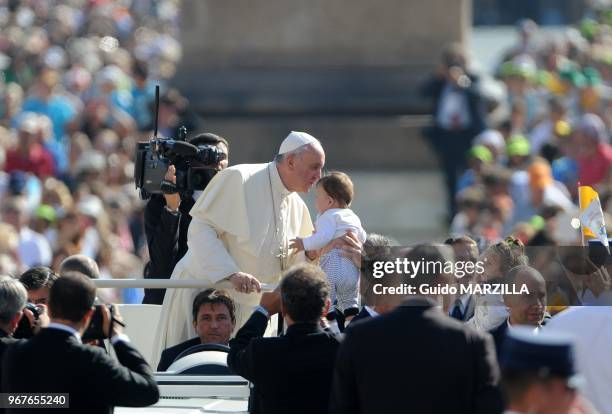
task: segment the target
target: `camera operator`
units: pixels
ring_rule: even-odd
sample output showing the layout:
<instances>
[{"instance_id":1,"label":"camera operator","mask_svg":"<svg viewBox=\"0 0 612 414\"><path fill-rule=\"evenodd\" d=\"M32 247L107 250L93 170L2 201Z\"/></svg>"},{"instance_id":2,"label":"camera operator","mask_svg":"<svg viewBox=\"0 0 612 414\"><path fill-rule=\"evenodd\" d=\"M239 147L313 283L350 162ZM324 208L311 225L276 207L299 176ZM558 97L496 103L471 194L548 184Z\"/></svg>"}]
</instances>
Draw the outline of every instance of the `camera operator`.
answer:
<instances>
[{"instance_id":1,"label":"camera operator","mask_svg":"<svg viewBox=\"0 0 612 414\"><path fill-rule=\"evenodd\" d=\"M16 343L7 349L3 362L2 385L4 391L12 393L69 393L69 407L65 412L80 413L111 413L114 406L125 406L138 407L151 405L159 400L159 392L151 368L137 350L130 345L127 336L122 333L122 319L117 309L113 309L113 318L106 306L101 307L104 334L111 339L118 361L114 360L100 348L84 345L81 340L95 312L94 302L96 289L92 281L84 275L74 272L61 275L51 288L49 296L49 310L52 322L29 340ZM19 409L14 412L27 413L28 409Z\"/></svg>"},{"instance_id":2,"label":"camera operator","mask_svg":"<svg viewBox=\"0 0 612 414\"><path fill-rule=\"evenodd\" d=\"M150 261L147 265L144 277L153 279L158 278L169 279L176 264L187 252L187 232L191 220L190 211L201 192L188 193L160 194L152 195L145 209L145 231L149 251ZM229 147L226 139L211 133L203 133L190 139L188 142L196 146L211 145L215 146L225 153L226 157L216 165L216 171L226 168L228 164L228 155ZM165 289L145 289L144 304L162 304L164 297ZM169 166L165 179L175 184L175 166Z\"/></svg>"},{"instance_id":3,"label":"camera operator","mask_svg":"<svg viewBox=\"0 0 612 414\"><path fill-rule=\"evenodd\" d=\"M26 309L27 293L25 287L18 280L8 276L0 276L0 375L2 375L3 364L2 359L6 349L12 344L20 341L12 336L20 324L21 318L25 318L31 330L35 329L36 325L48 325L48 320L44 305L37 307L39 314L37 319L30 309ZM0 392L3 392L2 388L0 383ZM0 413L4 412L0 407Z\"/></svg>"}]
</instances>

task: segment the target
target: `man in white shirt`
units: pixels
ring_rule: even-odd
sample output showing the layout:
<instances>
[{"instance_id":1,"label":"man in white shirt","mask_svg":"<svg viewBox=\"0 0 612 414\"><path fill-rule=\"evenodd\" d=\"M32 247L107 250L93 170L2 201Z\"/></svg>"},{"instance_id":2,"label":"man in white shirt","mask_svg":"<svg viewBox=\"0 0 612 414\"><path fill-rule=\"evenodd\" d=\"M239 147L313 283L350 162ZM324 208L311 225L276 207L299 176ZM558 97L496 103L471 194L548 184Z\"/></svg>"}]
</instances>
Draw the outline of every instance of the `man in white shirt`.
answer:
<instances>
[{"instance_id":1,"label":"man in white shirt","mask_svg":"<svg viewBox=\"0 0 612 414\"><path fill-rule=\"evenodd\" d=\"M52 251L50 245L45 236L32 230L28 226L28 220L24 198L17 197L13 197L6 200L2 210L2 220L14 227L18 233L19 239L17 250L21 264L27 268L35 266L47 266L51 264L52 256Z\"/></svg>"},{"instance_id":2,"label":"man in white shirt","mask_svg":"<svg viewBox=\"0 0 612 414\"><path fill-rule=\"evenodd\" d=\"M468 286L474 282L476 265L470 268L474 270L468 271L470 267L465 263L472 263L476 264L479 255L478 248L476 241L465 235L457 237L452 237L446 240L444 244L449 245L453 248L453 252L455 256L455 264L461 262L462 269L468 270L462 270L463 274L454 274L458 284ZM476 301L472 294L467 293L457 296L449 308L449 316L461 321L467 321L474 316L475 304Z\"/></svg>"}]
</instances>

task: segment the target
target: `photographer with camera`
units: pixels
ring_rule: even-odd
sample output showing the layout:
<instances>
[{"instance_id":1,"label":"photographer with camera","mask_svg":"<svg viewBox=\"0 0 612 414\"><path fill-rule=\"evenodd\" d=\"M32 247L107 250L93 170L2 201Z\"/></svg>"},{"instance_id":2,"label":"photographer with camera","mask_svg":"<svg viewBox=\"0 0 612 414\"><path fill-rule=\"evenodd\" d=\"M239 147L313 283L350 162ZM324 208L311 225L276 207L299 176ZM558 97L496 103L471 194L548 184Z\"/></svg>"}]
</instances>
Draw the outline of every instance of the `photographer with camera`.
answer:
<instances>
[{"instance_id":1,"label":"photographer with camera","mask_svg":"<svg viewBox=\"0 0 612 414\"><path fill-rule=\"evenodd\" d=\"M47 328L43 329L30 340L16 343L6 351L3 362L2 385L4 391L12 393L69 393L69 408L65 412L82 413L111 413L114 406L142 407L156 403L159 398L159 391L151 369L139 352L129 344L129 340L122 330L122 319L117 309L113 308L114 317L107 306L94 307L96 288L92 281L82 274L74 272L63 275L50 287L49 308L51 322ZM80 341L97 309L102 313L103 332L113 345L118 361L114 360L100 348L85 345ZM27 413L28 409L19 409L20 413Z\"/></svg>"},{"instance_id":2,"label":"photographer with camera","mask_svg":"<svg viewBox=\"0 0 612 414\"><path fill-rule=\"evenodd\" d=\"M27 301L35 305L46 304L48 300L49 291L54 282L58 279L59 275L54 272L51 268L43 266L37 266L29 269L19 276L19 280L25 287L27 291Z\"/></svg>"},{"instance_id":3,"label":"photographer with camera","mask_svg":"<svg viewBox=\"0 0 612 414\"><path fill-rule=\"evenodd\" d=\"M9 276L0 276L0 375L2 375L3 365L2 361L4 353L9 346L19 341L14 335L20 326L24 326L33 332L36 327L49 324L44 305L35 306L27 303L27 293L25 287L17 280ZM4 412L0 407L0 413ZM0 393L2 389L0 382Z\"/></svg>"},{"instance_id":4,"label":"photographer with camera","mask_svg":"<svg viewBox=\"0 0 612 414\"><path fill-rule=\"evenodd\" d=\"M215 173L228 167L228 156L229 146L227 140L212 133L202 133L190 139L189 143L201 149L212 146L217 148L220 153L225 154L219 162L213 165L208 165L191 160L189 165L190 169L201 168L206 182L200 183L201 191L192 191L188 190L161 194L153 194L147 204L145 211L145 231L149 252L150 260L145 269L144 277L154 279L160 278L169 279L176 264L187 253L187 232L191 219L189 212L203 189ZM144 304L162 304L164 297L165 289L145 289ZM170 165L163 180L176 185L177 166Z\"/></svg>"}]
</instances>

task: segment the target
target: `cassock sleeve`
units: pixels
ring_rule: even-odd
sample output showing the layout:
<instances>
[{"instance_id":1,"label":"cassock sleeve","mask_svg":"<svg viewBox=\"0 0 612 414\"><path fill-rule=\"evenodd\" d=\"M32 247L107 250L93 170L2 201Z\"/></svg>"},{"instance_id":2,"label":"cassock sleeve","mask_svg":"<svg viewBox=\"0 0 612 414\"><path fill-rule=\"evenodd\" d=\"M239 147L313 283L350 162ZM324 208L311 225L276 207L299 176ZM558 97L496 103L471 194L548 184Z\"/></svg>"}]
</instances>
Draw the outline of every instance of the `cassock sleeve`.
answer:
<instances>
[{"instance_id":1,"label":"cassock sleeve","mask_svg":"<svg viewBox=\"0 0 612 414\"><path fill-rule=\"evenodd\" d=\"M250 232L246 204L244 187L245 179L239 170L229 168L218 173L209 184L190 211L192 218L188 232L188 247L194 254L186 255L186 267L192 275L205 275L213 284L240 270L219 237L226 232L244 240L248 239ZM205 254L206 260L201 260Z\"/></svg>"},{"instance_id":2,"label":"cassock sleeve","mask_svg":"<svg viewBox=\"0 0 612 414\"><path fill-rule=\"evenodd\" d=\"M206 260L202 260L202 256L198 254L193 254L184 256L187 268L192 275L203 275L213 283L216 283L241 270L230 255L219 237L218 231L210 221L193 218L190 224L188 232L188 246L195 251L201 251L203 255L206 255Z\"/></svg>"}]
</instances>

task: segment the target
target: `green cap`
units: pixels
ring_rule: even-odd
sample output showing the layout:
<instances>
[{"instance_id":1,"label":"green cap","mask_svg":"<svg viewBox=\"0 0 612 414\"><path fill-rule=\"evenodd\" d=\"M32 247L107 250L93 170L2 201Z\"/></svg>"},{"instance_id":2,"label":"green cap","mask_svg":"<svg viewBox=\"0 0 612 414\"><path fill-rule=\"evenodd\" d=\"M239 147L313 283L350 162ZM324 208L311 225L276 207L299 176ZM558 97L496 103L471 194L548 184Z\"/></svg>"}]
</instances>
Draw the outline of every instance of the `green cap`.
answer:
<instances>
[{"instance_id":1,"label":"green cap","mask_svg":"<svg viewBox=\"0 0 612 414\"><path fill-rule=\"evenodd\" d=\"M544 218L538 215L535 215L530 218L529 223L536 232L541 230L545 227L545 222Z\"/></svg>"},{"instance_id":2,"label":"green cap","mask_svg":"<svg viewBox=\"0 0 612 414\"><path fill-rule=\"evenodd\" d=\"M468 154L468 158L476 158L484 163L488 163L492 162L493 158L491 153L489 149L482 145L476 145L469 150Z\"/></svg>"},{"instance_id":3,"label":"green cap","mask_svg":"<svg viewBox=\"0 0 612 414\"><path fill-rule=\"evenodd\" d=\"M583 74L585 78L587 86L596 86L601 84L602 82L599 72L596 68L590 67L588 67L583 70Z\"/></svg>"},{"instance_id":4,"label":"green cap","mask_svg":"<svg viewBox=\"0 0 612 414\"><path fill-rule=\"evenodd\" d=\"M575 64L566 64L563 68L559 70L559 74L560 78L569 82L575 87L580 88L584 87L586 83L586 78L580 70Z\"/></svg>"},{"instance_id":5,"label":"green cap","mask_svg":"<svg viewBox=\"0 0 612 414\"><path fill-rule=\"evenodd\" d=\"M35 216L38 218L44 219L50 223L54 222L56 218L56 214L55 210L52 206L45 204L41 204L35 211Z\"/></svg>"},{"instance_id":6,"label":"green cap","mask_svg":"<svg viewBox=\"0 0 612 414\"><path fill-rule=\"evenodd\" d=\"M528 140L524 136L519 134L515 134L508 140L506 149L508 156L528 156L530 153L530 144Z\"/></svg>"},{"instance_id":7,"label":"green cap","mask_svg":"<svg viewBox=\"0 0 612 414\"><path fill-rule=\"evenodd\" d=\"M516 76L524 78L530 80L536 78L537 73L535 69L530 65L526 62L507 61L502 64L499 71L499 75L503 78L512 76Z\"/></svg>"}]
</instances>

